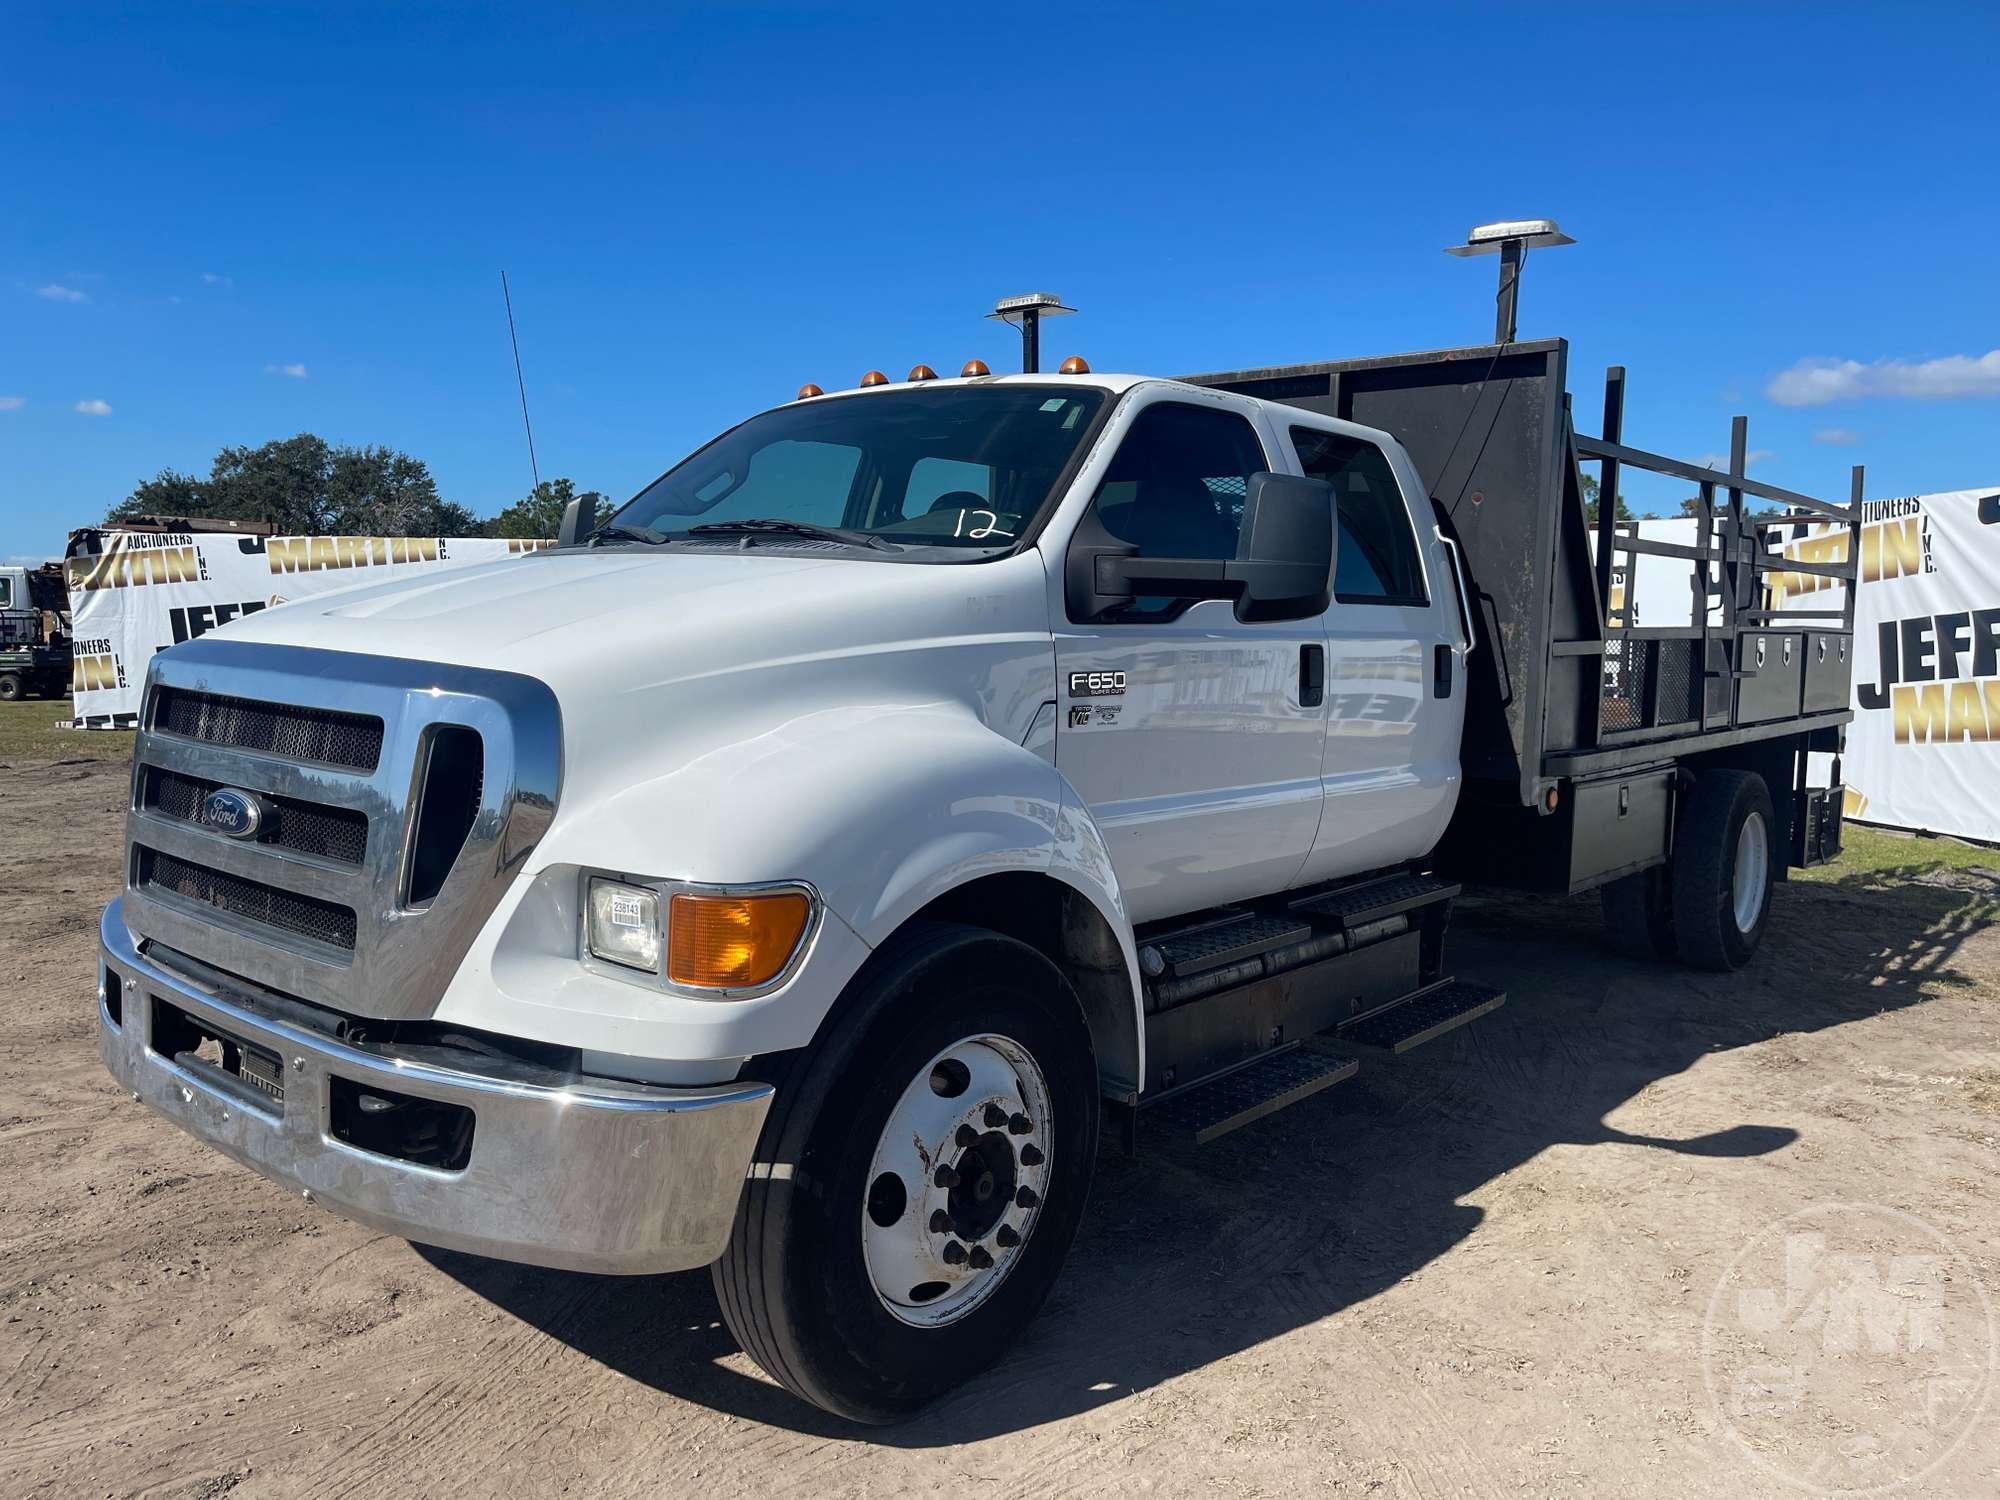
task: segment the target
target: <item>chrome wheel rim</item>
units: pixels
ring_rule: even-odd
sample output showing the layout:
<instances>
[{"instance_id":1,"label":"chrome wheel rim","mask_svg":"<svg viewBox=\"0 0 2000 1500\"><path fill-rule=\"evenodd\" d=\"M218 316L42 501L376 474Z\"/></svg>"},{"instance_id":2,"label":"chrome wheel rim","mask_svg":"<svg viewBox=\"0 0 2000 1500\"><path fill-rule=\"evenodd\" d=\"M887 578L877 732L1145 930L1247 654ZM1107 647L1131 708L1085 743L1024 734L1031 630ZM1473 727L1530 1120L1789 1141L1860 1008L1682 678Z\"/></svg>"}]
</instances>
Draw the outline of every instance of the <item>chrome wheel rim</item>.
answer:
<instances>
[{"instance_id":1,"label":"chrome wheel rim","mask_svg":"<svg viewBox=\"0 0 2000 1500\"><path fill-rule=\"evenodd\" d=\"M1004 1036L981 1034L965 1038L940 1051L910 1082L887 1119L871 1160L860 1214L864 1262L875 1293L887 1312L913 1327L937 1328L961 1320L990 1297L1018 1262L1039 1218L1052 1164L1050 1095L1044 1075L1026 1048Z\"/></svg>"},{"instance_id":2,"label":"chrome wheel rim","mask_svg":"<svg viewBox=\"0 0 2000 1500\"><path fill-rule=\"evenodd\" d=\"M1759 812L1751 812L1740 828L1736 846L1732 885L1734 919L1739 932L1746 934L1754 929L1763 911L1769 867L1769 837L1765 821Z\"/></svg>"}]
</instances>

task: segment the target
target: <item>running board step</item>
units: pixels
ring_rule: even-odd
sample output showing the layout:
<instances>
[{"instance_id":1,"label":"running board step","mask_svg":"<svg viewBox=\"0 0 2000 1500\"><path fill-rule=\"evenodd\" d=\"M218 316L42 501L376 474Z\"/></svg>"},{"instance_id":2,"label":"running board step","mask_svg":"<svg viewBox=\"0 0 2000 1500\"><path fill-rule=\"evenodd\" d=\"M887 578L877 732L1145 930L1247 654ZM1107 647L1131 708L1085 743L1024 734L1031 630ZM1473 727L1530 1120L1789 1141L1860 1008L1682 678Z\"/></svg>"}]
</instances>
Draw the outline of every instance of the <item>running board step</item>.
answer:
<instances>
[{"instance_id":1,"label":"running board step","mask_svg":"<svg viewBox=\"0 0 2000 1500\"><path fill-rule=\"evenodd\" d=\"M1163 936L1146 944L1148 950L1159 955L1164 975L1183 979L1235 963L1311 938L1313 930L1306 921L1282 915L1252 913Z\"/></svg>"},{"instance_id":2,"label":"running board step","mask_svg":"<svg viewBox=\"0 0 2000 1500\"><path fill-rule=\"evenodd\" d=\"M1142 1111L1145 1122L1199 1146L1353 1077L1360 1063L1352 1055L1325 1048L1306 1049L1295 1045L1265 1055L1214 1078L1181 1089Z\"/></svg>"},{"instance_id":3,"label":"running board step","mask_svg":"<svg viewBox=\"0 0 2000 1500\"><path fill-rule=\"evenodd\" d=\"M1500 1008L1506 998L1502 990L1466 981L1448 980L1336 1028L1337 1042L1397 1053L1405 1052Z\"/></svg>"},{"instance_id":4,"label":"running board step","mask_svg":"<svg viewBox=\"0 0 2000 1500\"><path fill-rule=\"evenodd\" d=\"M1458 884L1422 874L1402 874L1340 888L1291 902L1290 910L1308 915L1332 918L1349 931L1380 920L1455 897L1461 888Z\"/></svg>"}]
</instances>

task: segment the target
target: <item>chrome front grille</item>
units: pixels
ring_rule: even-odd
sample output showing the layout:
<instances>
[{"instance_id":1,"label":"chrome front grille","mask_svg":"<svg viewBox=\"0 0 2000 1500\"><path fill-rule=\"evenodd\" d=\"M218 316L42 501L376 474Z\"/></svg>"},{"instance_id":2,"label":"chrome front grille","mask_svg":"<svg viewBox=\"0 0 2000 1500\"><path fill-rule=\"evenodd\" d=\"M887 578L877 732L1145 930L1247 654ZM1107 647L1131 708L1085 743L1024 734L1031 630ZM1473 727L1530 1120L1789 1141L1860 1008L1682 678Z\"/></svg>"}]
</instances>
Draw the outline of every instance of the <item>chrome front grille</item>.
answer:
<instances>
[{"instance_id":1,"label":"chrome front grille","mask_svg":"<svg viewBox=\"0 0 2000 1500\"><path fill-rule=\"evenodd\" d=\"M385 730L381 718L293 705L263 703L224 695L190 691L163 686L156 693L149 722L160 731L195 741L264 753L292 760L372 772L379 762Z\"/></svg>"},{"instance_id":2,"label":"chrome front grille","mask_svg":"<svg viewBox=\"0 0 2000 1500\"><path fill-rule=\"evenodd\" d=\"M520 675L341 653L198 638L154 657L136 750L129 818L126 915L134 932L262 987L359 1015L404 1019L431 1015L460 960L552 818L561 775L560 713L546 685ZM253 828L234 837L209 821L203 803L223 788L248 795L260 813Z\"/></svg>"},{"instance_id":3,"label":"chrome front grille","mask_svg":"<svg viewBox=\"0 0 2000 1500\"><path fill-rule=\"evenodd\" d=\"M134 879L137 887L149 893L215 910L245 924L351 952L355 946L357 925L354 909L190 863L183 859L136 844L134 848Z\"/></svg>"},{"instance_id":4,"label":"chrome front grille","mask_svg":"<svg viewBox=\"0 0 2000 1500\"><path fill-rule=\"evenodd\" d=\"M364 814L348 809L318 806L288 798L267 796L260 799L264 809L263 825L256 836L260 843L349 865L360 865L367 850L368 820ZM221 789L222 783L147 766L142 773L141 806L162 816L196 824L203 821L203 803L210 793Z\"/></svg>"}]
</instances>

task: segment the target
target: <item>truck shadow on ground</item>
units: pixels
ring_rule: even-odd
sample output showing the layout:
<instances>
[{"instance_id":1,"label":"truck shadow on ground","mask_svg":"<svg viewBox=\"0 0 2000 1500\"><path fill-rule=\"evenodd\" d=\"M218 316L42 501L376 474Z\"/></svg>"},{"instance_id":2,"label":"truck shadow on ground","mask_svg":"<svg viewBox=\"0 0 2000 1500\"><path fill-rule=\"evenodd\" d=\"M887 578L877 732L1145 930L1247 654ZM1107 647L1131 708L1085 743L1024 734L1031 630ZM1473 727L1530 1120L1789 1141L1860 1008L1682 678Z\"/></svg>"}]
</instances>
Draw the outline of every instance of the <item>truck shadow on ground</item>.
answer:
<instances>
[{"instance_id":1,"label":"truck shadow on ground","mask_svg":"<svg viewBox=\"0 0 2000 1500\"><path fill-rule=\"evenodd\" d=\"M995 1369L906 1424L862 1430L811 1408L743 1366L717 1312L707 1272L634 1280L555 1273L426 1249L429 1262L492 1303L634 1380L718 1411L802 1433L924 1448L973 1441L1076 1415L1242 1351L1379 1294L1477 1233L1485 1211L1462 1200L1552 1146L1636 1146L1620 1190L1640 1196L1653 1173L1685 1173L1687 1160L1779 1154L1811 1132L1810 1123L1763 1120L1758 1098L1742 1101L1750 1120L1687 1140L1631 1135L1604 1120L1645 1088L1715 1053L1851 1023L1971 982L1951 967L1960 943L1991 917L2000 882L1880 889L1899 872L1879 872L1834 884L1781 888L1763 950L1747 970L1727 977L1614 956L1597 933L1594 901L1471 901L1461 911L1454 943L1458 973L1507 986L1510 1003L1498 1013L1402 1058L1367 1059L1358 1078L1202 1149L1145 1139L1129 1159L1107 1138L1090 1211L1062 1279L1043 1314Z\"/></svg>"}]
</instances>

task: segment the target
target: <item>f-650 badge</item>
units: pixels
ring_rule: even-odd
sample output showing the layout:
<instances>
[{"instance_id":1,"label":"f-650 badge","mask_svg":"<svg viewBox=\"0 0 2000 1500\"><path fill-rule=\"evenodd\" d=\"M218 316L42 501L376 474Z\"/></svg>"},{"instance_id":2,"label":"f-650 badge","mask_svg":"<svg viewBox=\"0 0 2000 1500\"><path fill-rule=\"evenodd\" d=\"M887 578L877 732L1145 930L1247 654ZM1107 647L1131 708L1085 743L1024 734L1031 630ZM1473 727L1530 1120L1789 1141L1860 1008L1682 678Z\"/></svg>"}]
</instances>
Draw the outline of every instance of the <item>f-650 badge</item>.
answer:
<instances>
[{"instance_id":1,"label":"f-650 badge","mask_svg":"<svg viewBox=\"0 0 2000 1500\"><path fill-rule=\"evenodd\" d=\"M1121 695L1126 692L1126 673L1122 671L1082 671L1069 674L1069 693L1072 698L1098 697Z\"/></svg>"}]
</instances>

